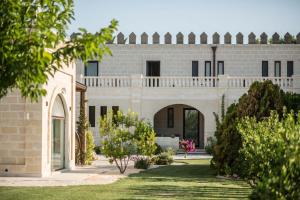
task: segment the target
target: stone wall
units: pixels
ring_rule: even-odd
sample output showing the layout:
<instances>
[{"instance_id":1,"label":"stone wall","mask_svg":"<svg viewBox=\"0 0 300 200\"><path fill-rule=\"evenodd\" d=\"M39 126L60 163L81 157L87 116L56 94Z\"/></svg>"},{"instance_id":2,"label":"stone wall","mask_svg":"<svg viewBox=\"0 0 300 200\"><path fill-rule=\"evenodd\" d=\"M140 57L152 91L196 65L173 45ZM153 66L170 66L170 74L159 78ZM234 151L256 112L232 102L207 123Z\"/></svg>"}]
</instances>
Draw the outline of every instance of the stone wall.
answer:
<instances>
[{"instance_id":1,"label":"stone wall","mask_svg":"<svg viewBox=\"0 0 300 200\"><path fill-rule=\"evenodd\" d=\"M23 99L17 89L13 91L0 100L0 176L47 176L51 175L51 141L52 121L51 113L54 100L58 94L60 95L64 103L66 115L65 140L66 140L65 149L65 168L70 169L74 167L75 163L75 159L74 155L75 149L75 139L74 135L75 127L75 64L71 64L56 72L54 77L50 76L47 84L43 86L47 91L47 95L39 99L38 103L33 103L29 100Z\"/></svg>"},{"instance_id":2,"label":"stone wall","mask_svg":"<svg viewBox=\"0 0 300 200\"><path fill-rule=\"evenodd\" d=\"M99 75L104 76L112 76L119 75L121 76L135 74L141 74L146 75L146 67L147 61L160 61L160 66L161 76L192 76L192 61L198 61L199 69L199 76L204 76L204 69L205 61L213 61L211 45L163 45L121 45L113 44L109 46L114 56L105 56L103 60L99 65ZM290 44L282 44L262 45L258 44L248 45L221 45L217 45L216 56L216 63L219 61L224 61L225 74L233 76L261 76L261 69L262 61L265 60L269 61L269 76L274 76L274 61L281 61L282 76L286 76L287 61L294 61L294 74L300 74L300 45ZM78 68L77 75L83 74L83 63L78 63Z\"/></svg>"}]
</instances>

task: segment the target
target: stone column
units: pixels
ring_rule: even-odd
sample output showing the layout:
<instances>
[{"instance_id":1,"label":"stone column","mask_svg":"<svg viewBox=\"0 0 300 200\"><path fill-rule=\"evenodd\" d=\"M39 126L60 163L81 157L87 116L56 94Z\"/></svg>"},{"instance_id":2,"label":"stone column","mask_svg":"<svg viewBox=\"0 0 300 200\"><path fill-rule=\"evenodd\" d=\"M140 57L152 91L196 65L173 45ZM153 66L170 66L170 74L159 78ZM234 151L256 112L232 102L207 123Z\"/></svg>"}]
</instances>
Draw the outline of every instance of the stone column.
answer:
<instances>
[{"instance_id":1,"label":"stone column","mask_svg":"<svg viewBox=\"0 0 300 200\"><path fill-rule=\"evenodd\" d=\"M293 92L298 93L300 93L300 75L294 75L292 76L293 80Z\"/></svg>"},{"instance_id":2,"label":"stone column","mask_svg":"<svg viewBox=\"0 0 300 200\"><path fill-rule=\"evenodd\" d=\"M223 74L225 75L218 75L219 82L218 83L218 87L221 89L227 89L228 87L228 81L229 75L227 74Z\"/></svg>"},{"instance_id":3,"label":"stone column","mask_svg":"<svg viewBox=\"0 0 300 200\"><path fill-rule=\"evenodd\" d=\"M143 75L141 74L133 74L129 77L131 77L131 97L130 101L131 103L131 110L137 113L139 113L138 114L140 118L141 112L141 100Z\"/></svg>"}]
</instances>

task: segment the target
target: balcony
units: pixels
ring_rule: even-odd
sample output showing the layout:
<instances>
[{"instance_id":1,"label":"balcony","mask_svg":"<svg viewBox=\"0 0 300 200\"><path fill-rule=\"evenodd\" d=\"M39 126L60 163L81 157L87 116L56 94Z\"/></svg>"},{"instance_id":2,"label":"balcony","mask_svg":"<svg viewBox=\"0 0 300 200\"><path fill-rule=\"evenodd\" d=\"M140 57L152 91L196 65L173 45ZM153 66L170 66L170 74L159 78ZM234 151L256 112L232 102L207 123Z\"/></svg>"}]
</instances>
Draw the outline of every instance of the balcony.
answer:
<instances>
[{"instance_id":1,"label":"balcony","mask_svg":"<svg viewBox=\"0 0 300 200\"><path fill-rule=\"evenodd\" d=\"M262 77L236 76L220 75L217 77L181 77L177 76L147 77L140 75L132 75L130 76L101 76L95 77L81 76L79 81L84 84L88 87L99 88L128 88L132 87L151 88L229 88L227 89L236 88L249 88L252 83L256 81L260 81L271 80L275 84L279 85L283 90L293 91L294 87L294 77ZM297 75L297 82L299 78Z\"/></svg>"}]
</instances>

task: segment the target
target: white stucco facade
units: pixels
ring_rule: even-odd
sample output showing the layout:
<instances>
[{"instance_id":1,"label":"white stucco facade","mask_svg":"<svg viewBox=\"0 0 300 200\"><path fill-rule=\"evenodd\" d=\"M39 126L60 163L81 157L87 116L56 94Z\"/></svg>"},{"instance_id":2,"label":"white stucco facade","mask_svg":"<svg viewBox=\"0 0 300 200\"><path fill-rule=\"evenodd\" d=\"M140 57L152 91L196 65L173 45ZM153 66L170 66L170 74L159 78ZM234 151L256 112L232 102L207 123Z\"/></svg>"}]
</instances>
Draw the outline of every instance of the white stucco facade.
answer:
<instances>
[{"instance_id":1,"label":"white stucco facade","mask_svg":"<svg viewBox=\"0 0 300 200\"><path fill-rule=\"evenodd\" d=\"M153 124L155 114L164 107L179 104L190 106L201 112L204 116L204 145L208 137L213 136L215 129L215 121L213 112L220 113L222 97L225 94L225 107L229 105L239 98L242 94L246 92L252 82L268 79L281 86L285 90L300 93L300 44L216 44L212 45L208 44L110 44L109 47L112 52L112 56L106 56L101 63L98 64L98 74L95 76L85 76L85 72L83 63L77 61L77 79L88 86L87 94L88 106L95 106L95 127L92 127L96 139L96 143L99 143L98 120L100 113L100 107L105 106L110 109L114 106L119 106L119 109L126 111L130 109L137 112L141 118L148 120ZM160 77L151 77L147 76L147 61L160 61ZM215 76L205 76L205 62L210 60L212 69L215 61ZM262 77L262 61L268 61L268 77ZM275 62L280 61L281 67L281 73L280 77L274 77ZM292 60L293 66L293 75L287 78L287 62ZM198 72L197 76L192 77L192 61L198 61ZM217 75L218 60L224 62L224 74ZM213 56L212 46L216 47L215 60Z\"/></svg>"}]
</instances>

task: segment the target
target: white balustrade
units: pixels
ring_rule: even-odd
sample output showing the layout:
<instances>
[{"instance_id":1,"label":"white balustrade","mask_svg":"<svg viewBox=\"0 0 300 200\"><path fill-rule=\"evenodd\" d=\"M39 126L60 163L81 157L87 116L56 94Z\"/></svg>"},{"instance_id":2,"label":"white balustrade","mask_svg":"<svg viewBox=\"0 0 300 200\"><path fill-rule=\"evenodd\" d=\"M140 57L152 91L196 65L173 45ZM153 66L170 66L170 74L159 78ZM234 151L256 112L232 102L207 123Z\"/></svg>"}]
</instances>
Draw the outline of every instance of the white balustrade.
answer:
<instances>
[{"instance_id":1,"label":"white balustrade","mask_svg":"<svg viewBox=\"0 0 300 200\"><path fill-rule=\"evenodd\" d=\"M255 82L255 81L259 81L259 82L268 80L272 81L273 84L277 84L279 86L283 89L289 89L293 88L293 78L289 77L228 77L228 82L227 80L228 86L228 88L247 88L251 86L251 84Z\"/></svg>"},{"instance_id":2,"label":"white balustrade","mask_svg":"<svg viewBox=\"0 0 300 200\"><path fill-rule=\"evenodd\" d=\"M143 87L150 88L160 87L161 88L190 88L209 87L217 87L218 85L218 79L215 77L143 77Z\"/></svg>"},{"instance_id":3,"label":"white balustrade","mask_svg":"<svg viewBox=\"0 0 300 200\"><path fill-rule=\"evenodd\" d=\"M133 82L133 77L129 76L100 76L98 77L86 76L81 78L81 82L89 87L112 88L117 88L132 87L134 83L141 86L138 87L153 88L198 88L219 87L224 87L231 88L248 88L252 83L256 81L260 81L271 80L275 84L279 85L283 89L293 89L293 77L243 77L220 76L220 78L216 77L160 77L145 77L141 76L137 78L135 77ZM220 79L222 78L222 86L218 84L221 84Z\"/></svg>"},{"instance_id":4,"label":"white balustrade","mask_svg":"<svg viewBox=\"0 0 300 200\"><path fill-rule=\"evenodd\" d=\"M82 78L82 83L89 87L111 87L115 88L126 87L131 87L131 81L130 77L126 76L100 76L98 77L86 76Z\"/></svg>"}]
</instances>

